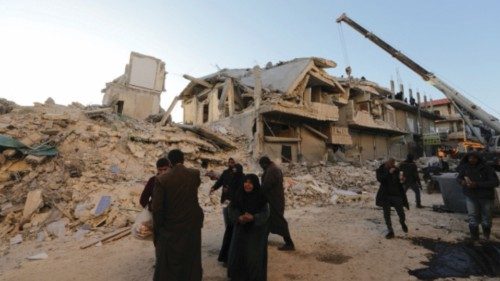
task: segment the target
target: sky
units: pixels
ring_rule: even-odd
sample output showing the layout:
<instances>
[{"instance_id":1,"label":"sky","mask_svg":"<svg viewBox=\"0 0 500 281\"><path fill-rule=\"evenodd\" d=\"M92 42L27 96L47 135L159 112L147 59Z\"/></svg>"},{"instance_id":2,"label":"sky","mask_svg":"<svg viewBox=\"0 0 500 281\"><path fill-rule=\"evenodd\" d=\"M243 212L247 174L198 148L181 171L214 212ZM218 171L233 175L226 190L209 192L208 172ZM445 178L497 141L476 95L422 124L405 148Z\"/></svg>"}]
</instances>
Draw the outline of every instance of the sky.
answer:
<instances>
[{"instance_id":1,"label":"sky","mask_svg":"<svg viewBox=\"0 0 500 281\"><path fill-rule=\"evenodd\" d=\"M143 1L11 0L0 0L0 96L22 105L31 105L51 97L59 104L68 104L75 101L85 104L101 104L105 83L123 74L131 50L162 59L166 64L167 76L161 106L166 109L175 95L179 94L188 82L181 75L203 76L223 68L247 68L272 62L284 61L299 57L317 56L334 60L339 66L329 71L332 75L342 76L347 65L351 66L354 76L367 78L389 88L390 79L403 82L404 86L436 99L444 96L410 70L345 24L340 27L334 20L344 12L353 19L456 88L493 115L500 117L499 87L495 84L500 82L500 1L429 0L413 1L390 0L352 1L345 0L315 1L281 0L225 1L221 0ZM173 113L174 121L182 121L182 109L178 104Z\"/></svg>"}]
</instances>

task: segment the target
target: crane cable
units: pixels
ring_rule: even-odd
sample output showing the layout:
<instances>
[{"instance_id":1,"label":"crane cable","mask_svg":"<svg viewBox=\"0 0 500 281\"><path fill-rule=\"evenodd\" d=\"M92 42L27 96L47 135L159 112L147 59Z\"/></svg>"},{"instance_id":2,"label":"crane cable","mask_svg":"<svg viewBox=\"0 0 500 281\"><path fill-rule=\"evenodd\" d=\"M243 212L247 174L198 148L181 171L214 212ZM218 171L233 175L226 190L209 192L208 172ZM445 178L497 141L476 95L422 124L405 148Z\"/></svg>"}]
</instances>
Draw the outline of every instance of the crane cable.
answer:
<instances>
[{"instance_id":1,"label":"crane cable","mask_svg":"<svg viewBox=\"0 0 500 281\"><path fill-rule=\"evenodd\" d=\"M338 23L338 29L339 37L341 45L341 50L343 55L344 63L346 64L346 68L349 67L350 67L350 63L347 49L346 42L343 31L342 23Z\"/></svg>"}]
</instances>

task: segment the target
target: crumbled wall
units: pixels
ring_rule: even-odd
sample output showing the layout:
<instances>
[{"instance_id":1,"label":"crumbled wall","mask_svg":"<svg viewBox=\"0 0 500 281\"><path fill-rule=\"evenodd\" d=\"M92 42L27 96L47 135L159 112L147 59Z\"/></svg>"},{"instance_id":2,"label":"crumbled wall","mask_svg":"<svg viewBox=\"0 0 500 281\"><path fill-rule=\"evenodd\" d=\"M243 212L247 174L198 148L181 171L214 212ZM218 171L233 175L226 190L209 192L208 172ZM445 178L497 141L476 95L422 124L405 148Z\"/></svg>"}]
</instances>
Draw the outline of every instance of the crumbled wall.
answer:
<instances>
[{"instance_id":1,"label":"crumbled wall","mask_svg":"<svg viewBox=\"0 0 500 281\"><path fill-rule=\"evenodd\" d=\"M327 148L324 140L319 138L315 135L305 128L301 128L301 153L304 161L308 163L317 163L321 161L325 161L326 159Z\"/></svg>"}]
</instances>

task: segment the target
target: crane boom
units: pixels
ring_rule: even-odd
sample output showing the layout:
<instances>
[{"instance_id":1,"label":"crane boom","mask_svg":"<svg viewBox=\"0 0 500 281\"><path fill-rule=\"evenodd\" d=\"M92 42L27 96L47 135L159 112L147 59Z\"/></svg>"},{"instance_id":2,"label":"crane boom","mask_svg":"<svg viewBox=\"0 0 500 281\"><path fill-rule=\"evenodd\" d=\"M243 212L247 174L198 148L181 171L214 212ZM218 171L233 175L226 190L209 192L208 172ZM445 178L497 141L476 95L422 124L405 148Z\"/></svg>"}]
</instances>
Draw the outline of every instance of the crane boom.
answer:
<instances>
[{"instance_id":1,"label":"crane boom","mask_svg":"<svg viewBox=\"0 0 500 281\"><path fill-rule=\"evenodd\" d=\"M460 107L472 116L478 119L495 131L496 134L500 134L500 121L496 118L482 109L464 96L458 91L424 68L405 55L401 52L397 50L374 34L367 30L343 13L336 21L339 23L344 22L360 33L392 56L412 70L433 86L442 92L457 108L460 113L461 111ZM462 113L461 114L467 123L472 129L472 123L470 119ZM481 142L485 142L482 136L476 131L471 129L472 132L478 137Z\"/></svg>"}]
</instances>

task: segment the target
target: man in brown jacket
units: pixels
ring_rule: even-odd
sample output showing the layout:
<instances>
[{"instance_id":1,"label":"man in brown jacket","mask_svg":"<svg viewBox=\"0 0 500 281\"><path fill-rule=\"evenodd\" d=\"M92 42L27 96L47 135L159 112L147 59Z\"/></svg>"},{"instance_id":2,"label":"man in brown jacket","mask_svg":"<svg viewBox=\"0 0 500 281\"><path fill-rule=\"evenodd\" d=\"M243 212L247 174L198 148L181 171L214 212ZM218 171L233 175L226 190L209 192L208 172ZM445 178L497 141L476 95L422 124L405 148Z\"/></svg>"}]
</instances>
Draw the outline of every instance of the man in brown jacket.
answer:
<instances>
[{"instance_id":1,"label":"man in brown jacket","mask_svg":"<svg viewBox=\"0 0 500 281\"><path fill-rule=\"evenodd\" d=\"M156 246L156 265L154 275L154 280L197 281L202 280L201 247L201 229L203 225L204 215L198 201L198 189L201 183L199 170L186 168L183 164L185 155L177 149L169 152L168 157L172 165L171 171L158 177L153 196L152 208Z\"/></svg>"},{"instance_id":2,"label":"man in brown jacket","mask_svg":"<svg viewBox=\"0 0 500 281\"><path fill-rule=\"evenodd\" d=\"M285 244L277 249L281 251L291 251L296 250L290 234L288 224L284 216L285 206L285 202L283 182L283 176L282 172L277 165L270 160L266 155L260 158L259 163L264 172L262 176L261 184L262 190L270 206L269 231L270 233L277 234L283 237Z\"/></svg>"}]
</instances>

